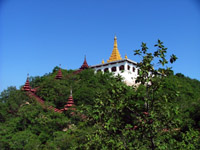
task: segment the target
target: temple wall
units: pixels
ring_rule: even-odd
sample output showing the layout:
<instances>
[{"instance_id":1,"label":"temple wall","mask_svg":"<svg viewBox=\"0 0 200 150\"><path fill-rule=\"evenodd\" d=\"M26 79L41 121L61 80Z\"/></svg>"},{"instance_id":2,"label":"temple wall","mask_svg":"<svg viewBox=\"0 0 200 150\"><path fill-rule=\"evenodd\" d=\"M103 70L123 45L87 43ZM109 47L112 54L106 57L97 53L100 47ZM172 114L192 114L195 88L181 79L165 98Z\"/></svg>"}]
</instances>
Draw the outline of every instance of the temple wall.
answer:
<instances>
[{"instance_id":1,"label":"temple wall","mask_svg":"<svg viewBox=\"0 0 200 150\"><path fill-rule=\"evenodd\" d=\"M124 81L127 85L134 85L135 83L135 81L138 75L138 69L135 64L131 63L128 61L125 61L121 62L111 62L104 65L104 64L96 66L92 66L92 68L96 71L94 72L99 72L99 71L103 72L103 73L107 71L110 72L112 72L116 77L118 74L121 75L123 77Z\"/></svg>"}]
</instances>

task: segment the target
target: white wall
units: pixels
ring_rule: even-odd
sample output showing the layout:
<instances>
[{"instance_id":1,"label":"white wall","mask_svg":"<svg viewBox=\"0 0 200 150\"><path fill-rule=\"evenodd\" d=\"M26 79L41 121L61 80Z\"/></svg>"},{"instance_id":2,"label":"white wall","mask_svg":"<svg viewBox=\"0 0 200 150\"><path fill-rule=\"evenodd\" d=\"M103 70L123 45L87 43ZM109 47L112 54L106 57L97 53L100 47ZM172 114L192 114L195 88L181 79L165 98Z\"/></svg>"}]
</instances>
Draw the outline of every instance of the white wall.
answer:
<instances>
[{"instance_id":1,"label":"white wall","mask_svg":"<svg viewBox=\"0 0 200 150\"><path fill-rule=\"evenodd\" d=\"M104 74L104 69L108 68L109 72L113 72L111 71L112 67L116 67L116 71L112 73L115 75L115 76L119 74L120 75L124 78L124 82L128 85L134 85L135 83L135 79L137 78L138 74L138 68L136 68L136 65L128 61L119 62L115 61L117 62L112 62L100 65L92 66L93 69L95 69L95 72L100 71L102 71ZM124 70L120 70L120 66L121 66L124 65ZM133 66L135 69L134 73L133 71ZM130 69L128 71L128 67L129 65ZM105 65L107 66L104 66Z\"/></svg>"}]
</instances>

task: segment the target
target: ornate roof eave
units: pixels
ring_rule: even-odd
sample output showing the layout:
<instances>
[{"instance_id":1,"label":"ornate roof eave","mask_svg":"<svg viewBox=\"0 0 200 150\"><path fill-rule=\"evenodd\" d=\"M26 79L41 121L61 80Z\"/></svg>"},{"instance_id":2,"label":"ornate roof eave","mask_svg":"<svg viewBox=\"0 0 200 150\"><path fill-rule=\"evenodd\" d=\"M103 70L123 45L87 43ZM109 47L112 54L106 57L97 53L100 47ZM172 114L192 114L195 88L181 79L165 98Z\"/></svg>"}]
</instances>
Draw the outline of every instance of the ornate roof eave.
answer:
<instances>
[{"instance_id":1,"label":"ornate roof eave","mask_svg":"<svg viewBox=\"0 0 200 150\"><path fill-rule=\"evenodd\" d=\"M90 68L94 68L104 66L106 66L111 64L115 64L124 62L128 62L134 64L132 65L137 65L137 62L133 61L129 59L123 59L121 60L120 60L109 62L103 64L99 64L91 66L90 67Z\"/></svg>"}]
</instances>

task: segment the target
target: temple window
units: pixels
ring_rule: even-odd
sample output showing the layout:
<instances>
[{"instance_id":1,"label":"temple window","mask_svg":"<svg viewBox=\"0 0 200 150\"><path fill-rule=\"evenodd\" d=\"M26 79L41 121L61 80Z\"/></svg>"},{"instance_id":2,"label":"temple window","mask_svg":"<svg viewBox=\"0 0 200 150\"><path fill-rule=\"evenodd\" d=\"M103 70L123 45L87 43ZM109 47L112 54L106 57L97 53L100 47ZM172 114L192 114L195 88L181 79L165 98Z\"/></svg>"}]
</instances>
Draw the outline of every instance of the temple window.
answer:
<instances>
[{"instance_id":1,"label":"temple window","mask_svg":"<svg viewBox=\"0 0 200 150\"><path fill-rule=\"evenodd\" d=\"M130 66L128 64L127 69L128 70L130 70Z\"/></svg>"},{"instance_id":2,"label":"temple window","mask_svg":"<svg viewBox=\"0 0 200 150\"><path fill-rule=\"evenodd\" d=\"M138 68L137 73L139 75L140 70Z\"/></svg>"},{"instance_id":3,"label":"temple window","mask_svg":"<svg viewBox=\"0 0 200 150\"><path fill-rule=\"evenodd\" d=\"M121 65L119 68L120 72L122 70L124 70L124 65Z\"/></svg>"},{"instance_id":4,"label":"temple window","mask_svg":"<svg viewBox=\"0 0 200 150\"><path fill-rule=\"evenodd\" d=\"M104 72L108 72L109 71L107 67L106 69L105 67Z\"/></svg>"},{"instance_id":5,"label":"temple window","mask_svg":"<svg viewBox=\"0 0 200 150\"><path fill-rule=\"evenodd\" d=\"M116 67L112 67L111 70L112 72L116 72Z\"/></svg>"},{"instance_id":6,"label":"temple window","mask_svg":"<svg viewBox=\"0 0 200 150\"><path fill-rule=\"evenodd\" d=\"M133 72L135 72L135 67L131 68L133 69Z\"/></svg>"}]
</instances>

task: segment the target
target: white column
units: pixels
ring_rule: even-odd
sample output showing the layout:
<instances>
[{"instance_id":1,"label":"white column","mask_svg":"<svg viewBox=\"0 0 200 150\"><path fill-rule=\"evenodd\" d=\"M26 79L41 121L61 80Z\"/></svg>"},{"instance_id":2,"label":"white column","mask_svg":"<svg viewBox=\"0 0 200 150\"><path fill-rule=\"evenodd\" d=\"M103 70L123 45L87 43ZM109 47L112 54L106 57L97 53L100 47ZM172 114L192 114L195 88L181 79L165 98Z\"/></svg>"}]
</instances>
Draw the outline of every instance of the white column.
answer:
<instances>
[{"instance_id":1,"label":"white column","mask_svg":"<svg viewBox=\"0 0 200 150\"><path fill-rule=\"evenodd\" d=\"M119 64L116 64L116 72L117 72L121 71L119 69Z\"/></svg>"},{"instance_id":2,"label":"white column","mask_svg":"<svg viewBox=\"0 0 200 150\"><path fill-rule=\"evenodd\" d=\"M111 66L109 64L108 67L109 72L113 72L111 70Z\"/></svg>"},{"instance_id":3,"label":"white column","mask_svg":"<svg viewBox=\"0 0 200 150\"><path fill-rule=\"evenodd\" d=\"M128 66L126 61L124 65L124 70L127 70L127 66Z\"/></svg>"}]
</instances>

